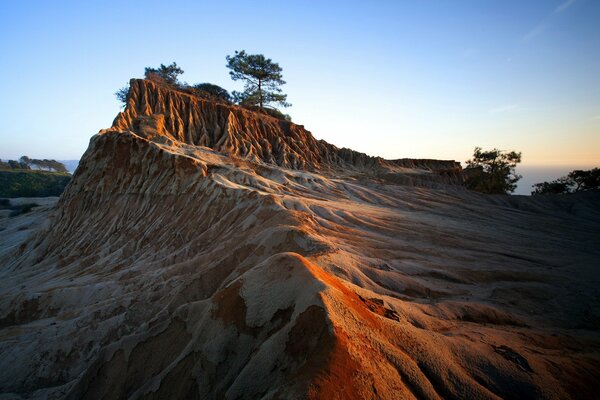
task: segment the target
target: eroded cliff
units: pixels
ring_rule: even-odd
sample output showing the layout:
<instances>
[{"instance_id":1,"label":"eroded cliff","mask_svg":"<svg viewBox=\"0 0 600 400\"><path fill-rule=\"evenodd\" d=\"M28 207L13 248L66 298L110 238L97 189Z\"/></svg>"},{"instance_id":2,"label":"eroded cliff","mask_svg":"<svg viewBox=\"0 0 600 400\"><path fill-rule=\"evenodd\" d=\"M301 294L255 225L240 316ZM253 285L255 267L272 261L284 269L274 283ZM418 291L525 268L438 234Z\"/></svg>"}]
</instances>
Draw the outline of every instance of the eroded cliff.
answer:
<instances>
[{"instance_id":1,"label":"eroded cliff","mask_svg":"<svg viewBox=\"0 0 600 400\"><path fill-rule=\"evenodd\" d=\"M428 182L452 182L456 163L421 160L388 161L328 145L299 126L235 107L212 103L134 79L127 109L117 117L112 127L93 137L76 173L52 214L40 210L37 234L17 235L35 214L1 221L0 237L14 241L12 250L2 250L0 277L0 390L7 398L132 399L248 399L309 398L313 399L490 398L594 398L600 371L598 243L600 239L600 198L596 192L560 199L477 195L451 186L426 187Z\"/></svg>"},{"instance_id":2,"label":"eroded cliff","mask_svg":"<svg viewBox=\"0 0 600 400\"><path fill-rule=\"evenodd\" d=\"M333 168L355 169L372 173L383 169L387 172L397 172L398 168L415 169L424 174L452 176L458 181L461 168L460 163L453 161L414 159L386 160L345 148L340 149L322 140L317 140L303 126L238 107L214 102L193 96L147 80L132 79L130 83L130 94L124 111L117 116L110 130L131 131L146 138L166 143L183 143L196 146L204 146L235 157L241 157L257 162L263 162L288 168L306 170L329 170Z\"/></svg>"}]
</instances>

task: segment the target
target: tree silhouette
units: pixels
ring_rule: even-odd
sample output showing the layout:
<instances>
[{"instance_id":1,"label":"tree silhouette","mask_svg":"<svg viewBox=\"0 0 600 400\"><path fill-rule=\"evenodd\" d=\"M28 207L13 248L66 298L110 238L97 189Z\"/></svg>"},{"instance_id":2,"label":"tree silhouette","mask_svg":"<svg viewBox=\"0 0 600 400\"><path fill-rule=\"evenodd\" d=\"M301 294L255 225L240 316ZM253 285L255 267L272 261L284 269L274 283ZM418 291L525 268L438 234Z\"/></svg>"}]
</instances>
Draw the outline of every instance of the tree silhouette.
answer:
<instances>
[{"instance_id":1,"label":"tree silhouette","mask_svg":"<svg viewBox=\"0 0 600 400\"><path fill-rule=\"evenodd\" d=\"M535 183L534 190L531 195L554 194L564 194L600 188L600 168L594 168L590 170L573 170L566 176L562 177L550 182Z\"/></svg>"},{"instance_id":2,"label":"tree silhouette","mask_svg":"<svg viewBox=\"0 0 600 400\"><path fill-rule=\"evenodd\" d=\"M130 88L128 84L115 92L115 95L120 102L121 102L123 107L126 105Z\"/></svg>"},{"instance_id":3,"label":"tree silhouette","mask_svg":"<svg viewBox=\"0 0 600 400\"><path fill-rule=\"evenodd\" d=\"M472 159L466 161L467 165L465 169L466 181L465 181L467 188L484 193L495 194L505 194L513 192L516 187L516 182L522 177L514 172L517 164L521 162L521 154L514 151L507 152L502 150L494 149L488 151L484 151L479 147L475 147Z\"/></svg>"},{"instance_id":4,"label":"tree silhouette","mask_svg":"<svg viewBox=\"0 0 600 400\"><path fill-rule=\"evenodd\" d=\"M234 81L241 80L245 82L244 92L233 92L233 97L235 102L246 106L257 106L262 108L271 103L276 103L283 107L291 106L286 101L287 95L282 93L280 86L286 83L282 78L282 68L276 63L261 54L248 54L244 50L236 51L234 56L226 56L227 63L227 68L231 69L230 76Z\"/></svg>"}]
</instances>

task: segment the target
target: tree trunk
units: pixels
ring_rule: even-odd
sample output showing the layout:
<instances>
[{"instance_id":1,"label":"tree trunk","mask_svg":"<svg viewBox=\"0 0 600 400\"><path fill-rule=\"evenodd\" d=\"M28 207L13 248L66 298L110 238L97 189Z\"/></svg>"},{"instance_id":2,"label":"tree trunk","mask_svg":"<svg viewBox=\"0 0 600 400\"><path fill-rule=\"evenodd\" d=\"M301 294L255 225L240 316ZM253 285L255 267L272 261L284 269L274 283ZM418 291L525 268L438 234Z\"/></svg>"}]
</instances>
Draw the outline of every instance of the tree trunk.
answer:
<instances>
[{"instance_id":1,"label":"tree trunk","mask_svg":"<svg viewBox=\"0 0 600 400\"><path fill-rule=\"evenodd\" d=\"M258 83L259 102L259 103L261 110L263 107L263 99L261 85L261 80L259 80Z\"/></svg>"}]
</instances>

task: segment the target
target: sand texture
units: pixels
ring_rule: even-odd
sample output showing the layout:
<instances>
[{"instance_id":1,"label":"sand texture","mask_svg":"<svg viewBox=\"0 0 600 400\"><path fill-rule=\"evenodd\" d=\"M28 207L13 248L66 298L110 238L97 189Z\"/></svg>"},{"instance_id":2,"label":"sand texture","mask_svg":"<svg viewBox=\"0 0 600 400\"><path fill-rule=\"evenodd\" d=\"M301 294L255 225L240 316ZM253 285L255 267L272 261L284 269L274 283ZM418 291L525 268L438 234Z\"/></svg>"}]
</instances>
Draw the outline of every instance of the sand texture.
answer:
<instances>
[{"instance_id":1,"label":"sand texture","mask_svg":"<svg viewBox=\"0 0 600 400\"><path fill-rule=\"evenodd\" d=\"M94 136L72 180L55 207L51 200L21 216L0 218L0 399L529 399L596 399L600 381L600 192L586 192L570 196L486 196L462 190L460 165L452 161L420 160L383 160L318 141L301 126L231 106L212 103L141 80L134 80L127 107L110 128Z\"/></svg>"}]
</instances>

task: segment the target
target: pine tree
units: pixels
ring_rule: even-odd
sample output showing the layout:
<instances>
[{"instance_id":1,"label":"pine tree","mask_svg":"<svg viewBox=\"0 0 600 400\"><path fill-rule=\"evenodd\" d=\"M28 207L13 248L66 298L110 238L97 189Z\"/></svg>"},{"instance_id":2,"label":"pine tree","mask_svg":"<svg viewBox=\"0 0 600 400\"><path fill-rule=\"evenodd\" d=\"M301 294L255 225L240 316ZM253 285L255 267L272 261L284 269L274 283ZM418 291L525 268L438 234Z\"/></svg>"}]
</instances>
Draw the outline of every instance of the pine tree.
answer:
<instances>
[{"instance_id":1,"label":"pine tree","mask_svg":"<svg viewBox=\"0 0 600 400\"><path fill-rule=\"evenodd\" d=\"M286 83L282 78L282 68L276 63L261 54L248 54L244 50L240 51L236 51L234 56L226 56L227 66L230 70L230 76L234 81L241 80L245 82L244 92L238 92L234 91L232 94L235 102L242 105L249 106L256 106L263 108L271 103L276 103L283 107L291 106L286 101L287 95L282 93L280 86Z\"/></svg>"}]
</instances>

